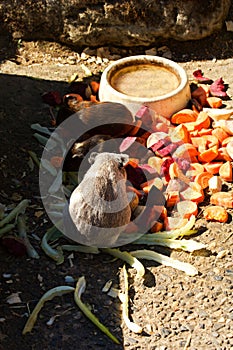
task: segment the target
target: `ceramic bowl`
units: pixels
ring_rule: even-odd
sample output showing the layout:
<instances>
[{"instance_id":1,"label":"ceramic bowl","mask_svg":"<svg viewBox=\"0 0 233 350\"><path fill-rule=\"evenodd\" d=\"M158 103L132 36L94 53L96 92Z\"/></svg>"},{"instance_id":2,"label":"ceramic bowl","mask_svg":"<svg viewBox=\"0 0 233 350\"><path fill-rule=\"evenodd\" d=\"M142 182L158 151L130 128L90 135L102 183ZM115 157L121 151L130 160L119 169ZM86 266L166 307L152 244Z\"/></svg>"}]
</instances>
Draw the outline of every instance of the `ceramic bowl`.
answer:
<instances>
[{"instance_id":1,"label":"ceramic bowl","mask_svg":"<svg viewBox=\"0 0 233 350\"><path fill-rule=\"evenodd\" d=\"M141 106L145 105L164 117L169 118L174 113L186 107L191 97L190 88L187 75L185 71L180 65L173 61L162 57L145 55L137 55L123 58L112 63L105 69L101 77L99 95L100 102L106 102L106 101L122 103L135 115Z\"/></svg>"}]
</instances>

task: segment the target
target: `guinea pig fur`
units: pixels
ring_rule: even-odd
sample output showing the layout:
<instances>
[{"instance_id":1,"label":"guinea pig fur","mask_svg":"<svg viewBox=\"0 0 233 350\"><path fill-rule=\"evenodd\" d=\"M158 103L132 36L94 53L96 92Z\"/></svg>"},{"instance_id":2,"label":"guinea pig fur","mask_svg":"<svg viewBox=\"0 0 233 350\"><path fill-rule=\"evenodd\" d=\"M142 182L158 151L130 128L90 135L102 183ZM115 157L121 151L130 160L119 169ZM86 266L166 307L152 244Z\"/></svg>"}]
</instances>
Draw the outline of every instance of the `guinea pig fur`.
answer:
<instances>
[{"instance_id":1,"label":"guinea pig fur","mask_svg":"<svg viewBox=\"0 0 233 350\"><path fill-rule=\"evenodd\" d=\"M126 190L126 172L124 166L127 162L129 158L127 154L118 154L106 152L100 153L92 152L90 156L89 161L92 165L85 174L83 179L71 194L68 211L71 219L77 231L69 235L67 229L67 235L72 239L81 243L94 246L103 247L114 245L114 243L130 221L131 215L131 210L129 201Z\"/></svg>"}]
</instances>

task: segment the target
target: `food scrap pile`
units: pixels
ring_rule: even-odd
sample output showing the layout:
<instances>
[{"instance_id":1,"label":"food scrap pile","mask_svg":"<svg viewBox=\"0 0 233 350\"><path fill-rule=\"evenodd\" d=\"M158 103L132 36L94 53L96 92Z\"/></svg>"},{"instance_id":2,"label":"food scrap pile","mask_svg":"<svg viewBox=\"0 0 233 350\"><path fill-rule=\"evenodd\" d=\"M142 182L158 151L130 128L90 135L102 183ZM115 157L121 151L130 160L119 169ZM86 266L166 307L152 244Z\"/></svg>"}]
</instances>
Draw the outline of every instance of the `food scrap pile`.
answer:
<instances>
[{"instance_id":1,"label":"food scrap pile","mask_svg":"<svg viewBox=\"0 0 233 350\"><path fill-rule=\"evenodd\" d=\"M213 81L203 75L202 70L198 70L193 73L193 81L190 86L191 90L191 99L189 105L184 109L173 114L169 120L157 114L145 106L142 106L135 116L135 128L125 135L124 139L119 148L119 152L129 154L130 160L126 167L127 177L132 185L127 187L127 191L133 191L137 199L138 206L145 202L145 198L154 198L154 202L145 208L146 226L152 232L177 229L184 226L191 216L201 214L207 220L225 222L229 220L228 209L233 208L233 193L229 185L232 181L233 139L233 110L225 108L224 103L229 97L226 92L227 88L222 78ZM60 105L57 116L58 124L74 112L100 102L98 100L98 81L92 81L88 85L78 81L71 84L71 93L61 97L58 92L50 92L43 95L43 100L51 106ZM209 204L202 213L200 206L202 202Z\"/></svg>"}]
</instances>

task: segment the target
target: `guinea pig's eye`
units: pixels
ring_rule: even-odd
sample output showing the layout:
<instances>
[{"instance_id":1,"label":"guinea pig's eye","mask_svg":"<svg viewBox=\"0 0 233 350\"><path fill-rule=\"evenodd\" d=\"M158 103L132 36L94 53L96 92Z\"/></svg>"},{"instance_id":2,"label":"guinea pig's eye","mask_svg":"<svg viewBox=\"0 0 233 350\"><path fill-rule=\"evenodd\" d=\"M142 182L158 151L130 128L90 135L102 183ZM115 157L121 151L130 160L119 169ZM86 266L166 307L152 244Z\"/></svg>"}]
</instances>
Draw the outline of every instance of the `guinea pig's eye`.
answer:
<instances>
[{"instance_id":1,"label":"guinea pig's eye","mask_svg":"<svg viewBox=\"0 0 233 350\"><path fill-rule=\"evenodd\" d=\"M118 164L118 168L120 169L124 167L124 162L122 161L121 160Z\"/></svg>"}]
</instances>

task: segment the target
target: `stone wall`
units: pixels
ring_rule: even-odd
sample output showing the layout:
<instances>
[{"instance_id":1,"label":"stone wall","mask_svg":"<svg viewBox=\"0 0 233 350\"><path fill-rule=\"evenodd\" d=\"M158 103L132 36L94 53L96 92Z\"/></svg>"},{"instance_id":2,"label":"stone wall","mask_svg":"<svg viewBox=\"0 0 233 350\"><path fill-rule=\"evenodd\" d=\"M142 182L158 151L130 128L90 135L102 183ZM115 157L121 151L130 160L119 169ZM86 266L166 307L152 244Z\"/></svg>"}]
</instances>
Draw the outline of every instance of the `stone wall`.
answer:
<instances>
[{"instance_id":1,"label":"stone wall","mask_svg":"<svg viewBox=\"0 0 233 350\"><path fill-rule=\"evenodd\" d=\"M172 38L178 40L196 40L208 36L221 29L230 9L231 0L223 0L202 1L196 0L157 0L138 0L118 1L112 0L106 1L94 0L0 0L0 28L2 32L9 33L14 39L35 40L53 40L76 47L87 46L91 47L108 45L123 46L127 47L140 45L145 46L153 45L157 38Z\"/></svg>"}]
</instances>

